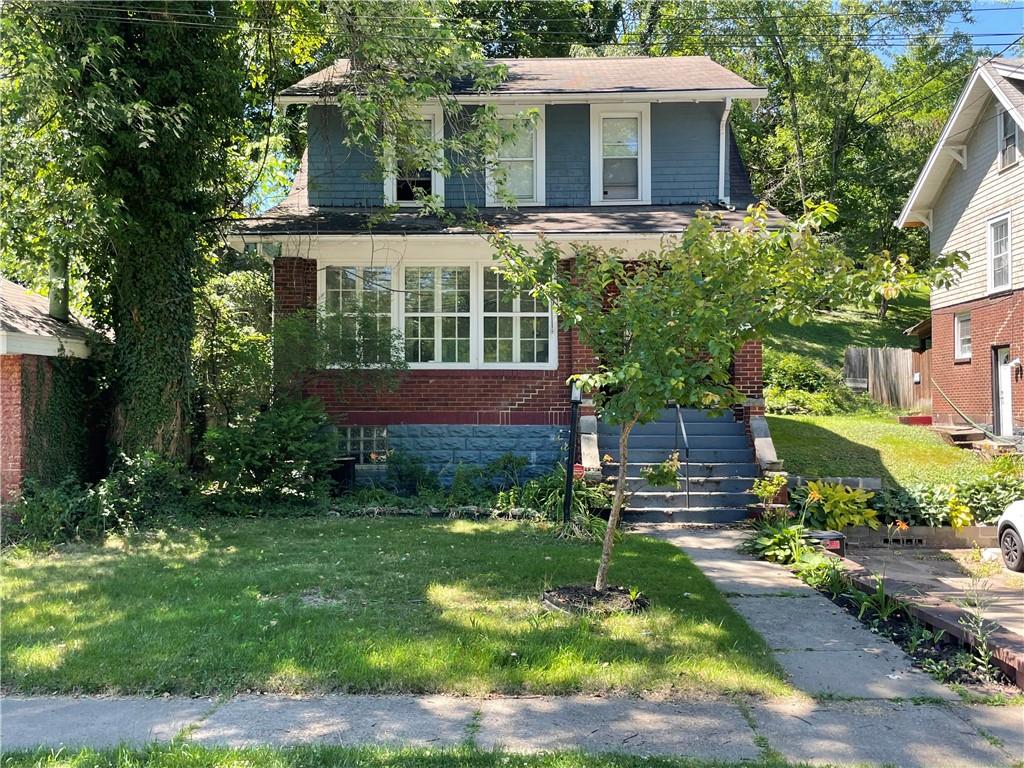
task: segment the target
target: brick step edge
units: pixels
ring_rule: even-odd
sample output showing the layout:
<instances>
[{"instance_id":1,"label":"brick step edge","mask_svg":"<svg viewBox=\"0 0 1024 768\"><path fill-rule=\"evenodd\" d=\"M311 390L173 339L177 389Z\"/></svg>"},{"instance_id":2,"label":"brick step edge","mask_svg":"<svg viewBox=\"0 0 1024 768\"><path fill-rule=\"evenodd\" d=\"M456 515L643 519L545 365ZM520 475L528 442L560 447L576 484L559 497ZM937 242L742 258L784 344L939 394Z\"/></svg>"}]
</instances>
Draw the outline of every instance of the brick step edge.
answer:
<instances>
[{"instance_id":1,"label":"brick step edge","mask_svg":"<svg viewBox=\"0 0 1024 768\"><path fill-rule=\"evenodd\" d=\"M913 594L914 585L882 577L885 591L900 601L910 615L933 628L941 629L965 644L973 647L978 641L960 625L960 619L968 613L955 604L933 597L927 597ZM1024 690L1024 638L995 622L988 621L994 628L990 635L988 646L996 663L1020 689ZM847 576L856 587L868 593L874 593L877 585L875 575L868 569L854 560L827 553L828 555L839 559Z\"/></svg>"}]
</instances>

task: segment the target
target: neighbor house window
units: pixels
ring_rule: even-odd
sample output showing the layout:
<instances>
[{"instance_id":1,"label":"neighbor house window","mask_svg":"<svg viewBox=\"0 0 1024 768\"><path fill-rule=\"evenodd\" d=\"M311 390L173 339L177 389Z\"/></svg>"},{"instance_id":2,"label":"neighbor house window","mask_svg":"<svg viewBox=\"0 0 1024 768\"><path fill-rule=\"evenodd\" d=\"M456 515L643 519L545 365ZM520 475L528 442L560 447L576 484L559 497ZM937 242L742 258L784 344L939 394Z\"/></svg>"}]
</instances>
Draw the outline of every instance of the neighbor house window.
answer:
<instances>
[{"instance_id":1,"label":"neighbor house window","mask_svg":"<svg viewBox=\"0 0 1024 768\"><path fill-rule=\"evenodd\" d=\"M591 138L592 142L592 202L608 204L650 202L650 151L649 104L632 109L592 106Z\"/></svg>"},{"instance_id":2,"label":"neighbor house window","mask_svg":"<svg viewBox=\"0 0 1024 768\"><path fill-rule=\"evenodd\" d=\"M505 363L545 363L549 362L551 322L550 313L547 302L531 296L528 292L515 290L508 281L493 269L485 267L483 281L483 360L484 364Z\"/></svg>"},{"instance_id":3,"label":"neighbor house window","mask_svg":"<svg viewBox=\"0 0 1024 768\"><path fill-rule=\"evenodd\" d=\"M1007 214L989 222L988 239L989 263L989 291L999 291L1011 288L1011 267L1010 218Z\"/></svg>"},{"instance_id":4,"label":"neighbor house window","mask_svg":"<svg viewBox=\"0 0 1024 768\"><path fill-rule=\"evenodd\" d=\"M381 463L385 461L387 456L387 426L354 426L352 427L342 427L339 431L339 440L341 452L346 455L355 456L358 464L366 464Z\"/></svg>"},{"instance_id":5,"label":"neighbor house window","mask_svg":"<svg viewBox=\"0 0 1024 768\"><path fill-rule=\"evenodd\" d=\"M971 317L970 313L961 313L954 315L954 350L956 359L970 359L972 354L971 343Z\"/></svg>"},{"instance_id":6,"label":"neighbor house window","mask_svg":"<svg viewBox=\"0 0 1024 768\"><path fill-rule=\"evenodd\" d=\"M433 195L443 197L443 175L430 167L411 166L407 163L396 162L385 180L385 202L402 206L412 206L419 205L424 197ZM425 140L430 139L436 142L443 140L443 116L440 109L424 109L422 116L415 124L414 129L422 135Z\"/></svg>"},{"instance_id":7,"label":"neighbor house window","mask_svg":"<svg viewBox=\"0 0 1024 768\"><path fill-rule=\"evenodd\" d=\"M471 266L451 267L405 267L404 290L404 333L406 360L411 363L471 363Z\"/></svg>"},{"instance_id":8,"label":"neighbor house window","mask_svg":"<svg viewBox=\"0 0 1024 768\"><path fill-rule=\"evenodd\" d=\"M499 179L505 187L501 192L506 196L511 196L519 205L543 204L545 199L543 120L543 109L539 108L541 117L534 122L522 117L503 117L498 120L503 134L511 134L499 147L493 163L493 169L488 169L487 188L487 205L498 205L504 200L498 189Z\"/></svg>"},{"instance_id":9,"label":"neighbor house window","mask_svg":"<svg viewBox=\"0 0 1024 768\"><path fill-rule=\"evenodd\" d=\"M1006 110L1001 110L997 116L999 163L1000 169L1005 168L1017 162L1019 155L1019 132L1018 127L1011 113Z\"/></svg>"}]
</instances>

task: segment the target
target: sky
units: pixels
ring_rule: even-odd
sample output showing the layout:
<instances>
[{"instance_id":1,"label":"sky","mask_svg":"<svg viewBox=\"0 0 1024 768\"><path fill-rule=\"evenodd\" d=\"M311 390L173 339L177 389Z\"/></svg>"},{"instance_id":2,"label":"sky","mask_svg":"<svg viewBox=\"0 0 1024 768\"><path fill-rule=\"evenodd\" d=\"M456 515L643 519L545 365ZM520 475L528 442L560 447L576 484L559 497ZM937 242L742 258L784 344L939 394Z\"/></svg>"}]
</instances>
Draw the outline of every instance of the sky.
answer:
<instances>
[{"instance_id":1,"label":"sky","mask_svg":"<svg viewBox=\"0 0 1024 768\"><path fill-rule=\"evenodd\" d=\"M1017 36L1024 34L1024 0L1010 0L1003 2L978 2L973 4L975 9L973 21L968 23L959 17L947 24L947 31L961 30L972 34L976 48L988 47L994 53L999 51L1008 44ZM1018 56L1024 55L1021 45L1017 44L1003 55Z\"/></svg>"}]
</instances>

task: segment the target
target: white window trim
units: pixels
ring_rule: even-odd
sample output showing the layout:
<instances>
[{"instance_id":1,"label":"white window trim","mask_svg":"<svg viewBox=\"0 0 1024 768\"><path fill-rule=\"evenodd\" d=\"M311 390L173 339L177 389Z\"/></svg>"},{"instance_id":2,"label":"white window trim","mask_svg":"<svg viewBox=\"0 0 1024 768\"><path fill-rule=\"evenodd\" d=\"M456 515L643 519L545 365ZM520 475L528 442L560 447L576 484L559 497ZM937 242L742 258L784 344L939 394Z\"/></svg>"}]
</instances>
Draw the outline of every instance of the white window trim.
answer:
<instances>
[{"instance_id":1,"label":"white window trim","mask_svg":"<svg viewBox=\"0 0 1024 768\"><path fill-rule=\"evenodd\" d=\"M650 103L605 105L590 104L591 205L596 206L629 205L651 205L651 136ZM603 182L602 133L602 120L606 117L639 117L640 126L639 169L639 180L638 189L641 198L637 200L604 200L602 196Z\"/></svg>"},{"instance_id":2,"label":"white window trim","mask_svg":"<svg viewBox=\"0 0 1024 768\"><path fill-rule=\"evenodd\" d=\"M990 218L986 221L987 259L987 289L989 294L1012 290L1013 286L1013 244L1012 237L1011 212L1008 210ZM1005 220L1007 228L1007 240L1008 282L1004 285L995 287L994 278L993 226Z\"/></svg>"},{"instance_id":3,"label":"white window trim","mask_svg":"<svg viewBox=\"0 0 1024 768\"><path fill-rule=\"evenodd\" d=\"M441 266L470 266L471 323L470 344L470 361L466 363L418 362L407 363L410 370L526 370L549 371L558 369L559 359L557 318L552 310L549 314L549 360L542 363L483 363L483 270L494 266L494 260L489 255L484 257L450 256L404 256L396 263L382 258L350 257L335 256L317 259L317 294L318 306L323 310L326 305L326 267L390 267L393 290L391 306L392 327L404 335L405 317L403 296L406 267Z\"/></svg>"},{"instance_id":4,"label":"white window trim","mask_svg":"<svg viewBox=\"0 0 1024 768\"><path fill-rule=\"evenodd\" d=\"M955 313L953 317L954 325L954 360L963 361L972 359L973 343L973 326L972 329L972 349L966 354L961 353L961 322L965 317L969 322L971 318L971 312L963 312L959 313Z\"/></svg>"},{"instance_id":5,"label":"white window trim","mask_svg":"<svg viewBox=\"0 0 1024 768\"><path fill-rule=\"evenodd\" d=\"M386 163L388 168L384 180L384 200L386 205L397 205L404 208L414 208L421 207L422 203L415 201L397 201L397 175L394 161L390 153L386 153ZM417 110L419 119L431 119L431 129L434 141L443 141L445 128L443 108L439 105L424 105ZM444 175L436 170L432 170L432 189L431 194L445 201L444 182Z\"/></svg>"},{"instance_id":6,"label":"white window trim","mask_svg":"<svg viewBox=\"0 0 1024 768\"><path fill-rule=\"evenodd\" d=\"M501 107L497 109L498 117L514 117L530 110L537 110L539 114L534 126L534 179L535 195L533 200L517 201L517 207L542 206L546 204L545 131L545 105L536 105L519 108ZM496 184L492 175L492 165L488 162L485 173L486 206L491 207L502 205L502 201L497 196ZM493 162L498 162L496 157Z\"/></svg>"},{"instance_id":7,"label":"white window trim","mask_svg":"<svg viewBox=\"0 0 1024 768\"><path fill-rule=\"evenodd\" d=\"M997 161L999 172L1015 167L1020 162L1021 156L1021 131L1019 127L1009 111L997 103L997 117L996 121L997 127ZM1010 115L1010 121L1013 126L1015 133L1015 158L1012 162L1003 164L1003 144L1006 137L1004 130L1004 122L1007 115Z\"/></svg>"}]
</instances>

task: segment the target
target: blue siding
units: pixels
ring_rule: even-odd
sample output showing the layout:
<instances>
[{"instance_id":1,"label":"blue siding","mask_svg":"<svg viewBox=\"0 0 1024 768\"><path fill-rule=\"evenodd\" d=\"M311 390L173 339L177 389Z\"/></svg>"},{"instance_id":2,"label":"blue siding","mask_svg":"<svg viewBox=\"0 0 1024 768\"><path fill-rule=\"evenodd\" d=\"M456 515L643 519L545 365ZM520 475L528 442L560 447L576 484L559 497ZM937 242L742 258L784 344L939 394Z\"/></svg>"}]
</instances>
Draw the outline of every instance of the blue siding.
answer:
<instances>
[{"instance_id":1,"label":"blue siding","mask_svg":"<svg viewBox=\"0 0 1024 768\"><path fill-rule=\"evenodd\" d=\"M719 164L719 129L723 104L708 102L704 103L656 103L651 106L652 180L651 188L652 204L681 204L717 201Z\"/></svg>"},{"instance_id":2,"label":"blue siding","mask_svg":"<svg viewBox=\"0 0 1024 768\"><path fill-rule=\"evenodd\" d=\"M589 106L585 104L574 105L548 105L545 111L546 206L590 206L590 127Z\"/></svg>"},{"instance_id":3,"label":"blue siding","mask_svg":"<svg viewBox=\"0 0 1024 768\"><path fill-rule=\"evenodd\" d=\"M485 172L481 169L464 175L457 175L446 178L444 183L445 199L445 207L460 208L470 206L479 208L485 206L486 202ZM453 126L450 120L446 120L445 133L446 137L452 137L457 131L458 126ZM463 109L463 119L468 121L477 107L471 106ZM448 150L447 158L449 165L454 165L460 161L456 154Z\"/></svg>"},{"instance_id":4,"label":"blue siding","mask_svg":"<svg viewBox=\"0 0 1024 768\"><path fill-rule=\"evenodd\" d=\"M309 204L315 206L335 206L354 207L383 205L383 178L377 163L371 153L344 145L345 131L339 107L329 106L310 106L308 114L308 144Z\"/></svg>"}]
</instances>

